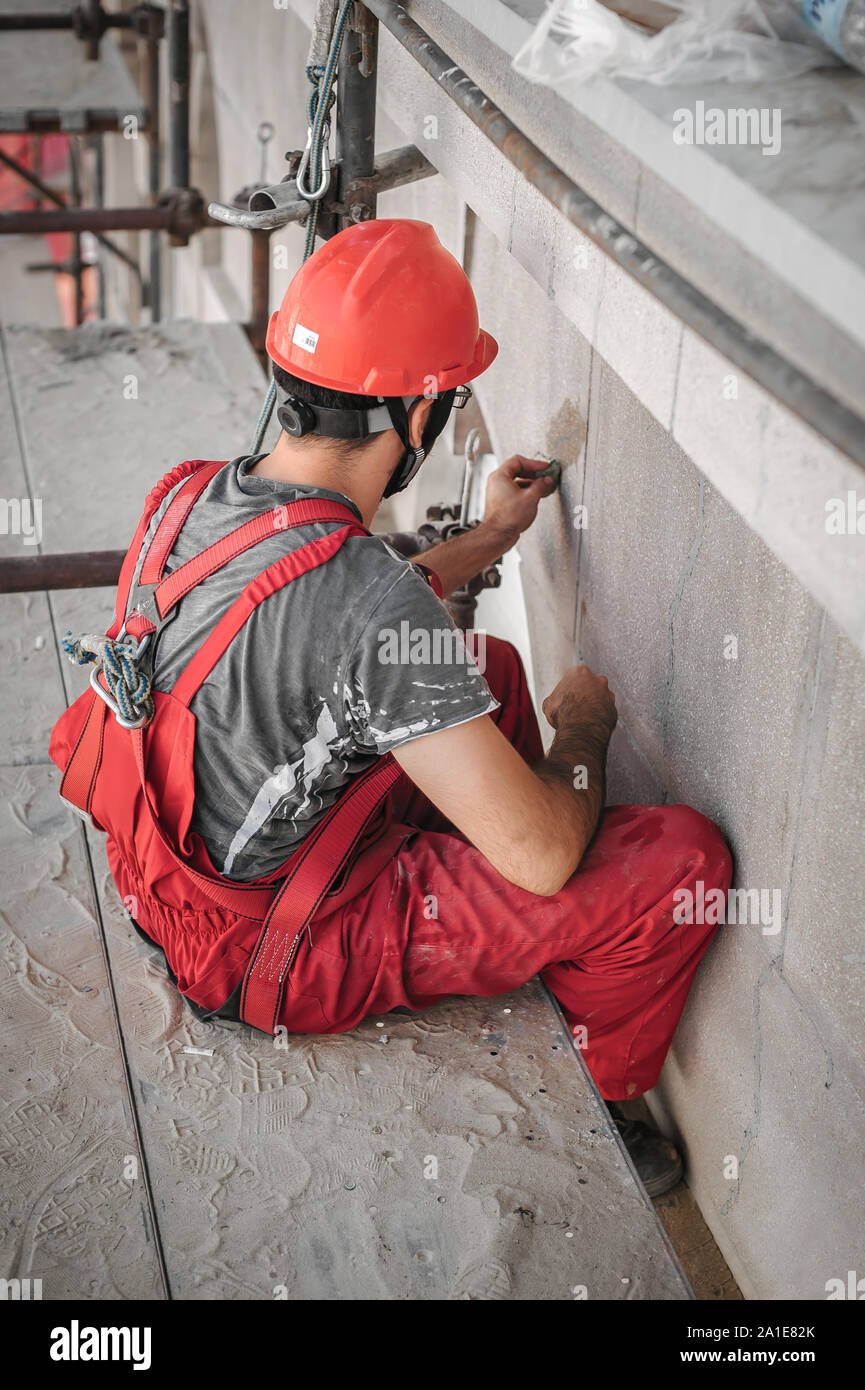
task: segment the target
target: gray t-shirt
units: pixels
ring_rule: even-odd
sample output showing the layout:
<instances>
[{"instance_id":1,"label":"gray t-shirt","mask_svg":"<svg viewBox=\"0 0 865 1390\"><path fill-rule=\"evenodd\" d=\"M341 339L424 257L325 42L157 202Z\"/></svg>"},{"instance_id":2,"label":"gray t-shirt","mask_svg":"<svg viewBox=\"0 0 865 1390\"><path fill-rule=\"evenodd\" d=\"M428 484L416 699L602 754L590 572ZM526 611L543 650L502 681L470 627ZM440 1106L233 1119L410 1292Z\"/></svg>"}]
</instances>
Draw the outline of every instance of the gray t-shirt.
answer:
<instances>
[{"instance_id":1,"label":"gray t-shirt","mask_svg":"<svg viewBox=\"0 0 865 1390\"><path fill-rule=\"evenodd\" d=\"M350 537L327 563L289 583L258 606L191 702L196 724L194 763L196 795L192 828L200 834L218 871L242 881L273 872L327 811L350 780L380 755L427 733L450 727L495 710L497 703L444 607L417 569L378 537ZM154 685L166 692L246 583L283 555L344 523L322 523L275 533L203 581L182 600L176 617L164 627L155 650ZM248 475L258 456L238 458L215 475L194 507L170 556L167 573L261 512L308 496L343 502L361 518L356 506L340 493ZM153 528L170 502L170 495L154 518Z\"/></svg>"}]
</instances>

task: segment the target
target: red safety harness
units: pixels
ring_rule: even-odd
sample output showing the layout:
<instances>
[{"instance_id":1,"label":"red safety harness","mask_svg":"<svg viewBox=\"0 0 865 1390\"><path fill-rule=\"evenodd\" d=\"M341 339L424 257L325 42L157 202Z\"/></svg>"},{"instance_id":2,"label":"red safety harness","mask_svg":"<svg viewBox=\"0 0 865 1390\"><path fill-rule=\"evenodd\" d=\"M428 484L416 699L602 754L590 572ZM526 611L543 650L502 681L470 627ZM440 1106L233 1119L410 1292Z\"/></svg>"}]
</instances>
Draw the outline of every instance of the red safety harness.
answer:
<instances>
[{"instance_id":1,"label":"red safety harness","mask_svg":"<svg viewBox=\"0 0 865 1390\"><path fill-rule=\"evenodd\" d=\"M369 534L347 506L310 498L261 513L166 575L167 561L193 506L223 463L198 460L181 464L152 491L120 573L114 622L107 635L115 640L127 634L152 645L186 593L240 554L277 532L318 523L340 523L337 528L281 557L245 586L181 673L170 692L155 692L153 719L143 728L125 726L109 709L110 697L99 675L56 723L49 752L63 773L60 795L107 837L108 858L115 882L133 920L162 948L181 991L202 1008L217 1011L240 985L239 1014L244 1021L268 1033L276 1031L287 975L304 932L329 893L338 892L356 853L370 842L373 818L402 773L391 755L382 756L366 773L360 774L276 873L250 884L230 881L215 871L202 840L189 829L195 794L193 767L195 721L190 702L259 604L297 578L328 561L349 537ZM152 518L170 493L172 497L144 553L137 584L132 584Z\"/></svg>"}]
</instances>

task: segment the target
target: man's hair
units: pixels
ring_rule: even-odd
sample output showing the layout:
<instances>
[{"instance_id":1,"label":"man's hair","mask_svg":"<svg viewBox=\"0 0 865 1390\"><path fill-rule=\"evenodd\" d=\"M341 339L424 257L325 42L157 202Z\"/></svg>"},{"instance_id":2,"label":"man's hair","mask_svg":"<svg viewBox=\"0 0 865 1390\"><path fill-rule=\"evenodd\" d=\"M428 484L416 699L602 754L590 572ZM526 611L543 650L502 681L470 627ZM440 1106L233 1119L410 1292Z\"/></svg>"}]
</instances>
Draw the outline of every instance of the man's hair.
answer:
<instances>
[{"instance_id":1,"label":"man's hair","mask_svg":"<svg viewBox=\"0 0 865 1390\"><path fill-rule=\"evenodd\" d=\"M357 395L327 388L294 376L274 363L273 368L274 380L281 389L314 407L337 409L372 409L380 404L378 396ZM371 435L361 439L334 439L326 436L308 435L301 438L321 443L324 439L335 452L344 457L360 452L377 439L379 435Z\"/></svg>"}]
</instances>

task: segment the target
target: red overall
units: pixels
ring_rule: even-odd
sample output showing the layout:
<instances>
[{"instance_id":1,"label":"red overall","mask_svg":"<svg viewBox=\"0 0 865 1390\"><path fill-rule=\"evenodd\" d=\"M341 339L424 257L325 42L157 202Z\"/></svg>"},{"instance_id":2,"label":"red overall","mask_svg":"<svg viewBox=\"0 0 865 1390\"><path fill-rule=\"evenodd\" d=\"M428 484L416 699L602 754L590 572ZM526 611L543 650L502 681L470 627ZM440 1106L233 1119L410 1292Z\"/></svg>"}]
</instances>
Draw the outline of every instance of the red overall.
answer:
<instances>
[{"instance_id":1,"label":"red overall","mask_svg":"<svg viewBox=\"0 0 865 1390\"><path fill-rule=\"evenodd\" d=\"M240 985L239 1016L263 1031L324 1033L351 1030L365 1015L403 1006L422 1009L451 994L496 995L520 986L539 971L560 1002L604 1097L612 1100L640 1094L657 1079L700 959L717 927L673 922L674 891L729 887L731 858L716 826L688 806L623 806L609 809L580 867L557 896L540 898L507 882L402 775L392 756L383 757L356 780L277 872L252 884L237 884L217 874L199 837L188 830L194 798L192 698L255 606L288 582L331 557L349 535L366 533L347 507L313 499L261 514L166 577L166 562L189 511L220 464L197 461L174 470L152 493L121 573L114 626L108 635L154 633L192 586L273 531L328 520L336 529L283 557L246 586L169 692L155 694L155 716L144 729L122 728L101 696L90 690L65 711L52 736L51 755L64 772L60 794L108 835L108 857L117 887L139 926L162 947L181 991L193 1002L217 1012ZM541 757L540 737L519 657L509 644L488 637L486 678L501 707L491 716L529 763ZM149 523L161 501L180 483L150 544L133 594L131 581Z\"/></svg>"}]
</instances>

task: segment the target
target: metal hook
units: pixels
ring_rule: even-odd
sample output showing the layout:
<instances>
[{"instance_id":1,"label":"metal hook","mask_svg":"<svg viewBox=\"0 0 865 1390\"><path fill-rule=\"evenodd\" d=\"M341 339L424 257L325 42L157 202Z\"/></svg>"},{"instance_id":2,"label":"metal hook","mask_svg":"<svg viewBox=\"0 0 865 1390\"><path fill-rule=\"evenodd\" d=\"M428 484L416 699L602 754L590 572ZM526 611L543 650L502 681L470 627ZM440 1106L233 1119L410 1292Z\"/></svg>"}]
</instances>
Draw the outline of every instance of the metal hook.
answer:
<instances>
[{"instance_id":1,"label":"metal hook","mask_svg":"<svg viewBox=\"0 0 865 1390\"><path fill-rule=\"evenodd\" d=\"M328 143L330 131L329 123L324 124L321 154L321 180L318 188L314 191L308 191L304 185L303 180L309 165L312 140L312 127L308 127L308 134L307 143L296 176L296 185L298 193L307 201L316 201L323 197L329 186L331 174Z\"/></svg>"},{"instance_id":2,"label":"metal hook","mask_svg":"<svg viewBox=\"0 0 865 1390\"><path fill-rule=\"evenodd\" d=\"M272 139L275 133L275 128L274 124L268 121L264 121L258 124L256 132L256 137L261 146L261 167L260 184L264 185L266 181L267 153L267 146Z\"/></svg>"},{"instance_id":3,"label":"metal hook","mask_svg":"<svg viewBox=\"0 0 865 1390\"><path fill-rule=\"evenodd\" d=\"M464 452L465 462L459 521L460 526L465 527L468 521L468 512L472 480L478 456L481 438L481 432L479 428L472 428L466 436Z\"/></svg>"}]
</instances>

